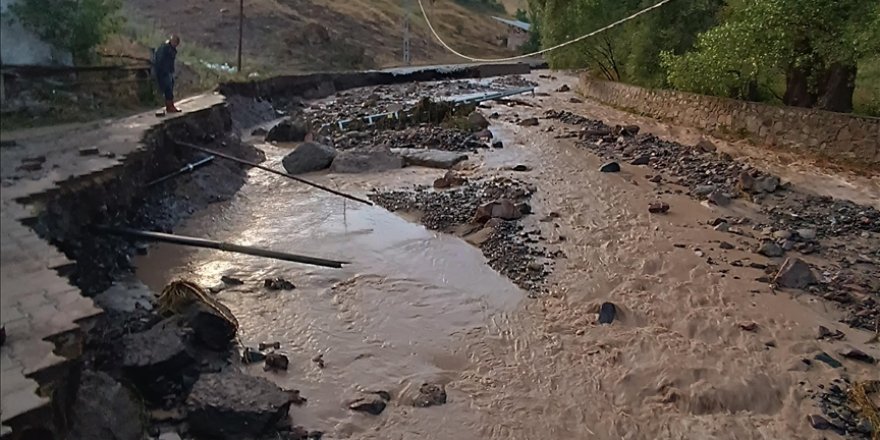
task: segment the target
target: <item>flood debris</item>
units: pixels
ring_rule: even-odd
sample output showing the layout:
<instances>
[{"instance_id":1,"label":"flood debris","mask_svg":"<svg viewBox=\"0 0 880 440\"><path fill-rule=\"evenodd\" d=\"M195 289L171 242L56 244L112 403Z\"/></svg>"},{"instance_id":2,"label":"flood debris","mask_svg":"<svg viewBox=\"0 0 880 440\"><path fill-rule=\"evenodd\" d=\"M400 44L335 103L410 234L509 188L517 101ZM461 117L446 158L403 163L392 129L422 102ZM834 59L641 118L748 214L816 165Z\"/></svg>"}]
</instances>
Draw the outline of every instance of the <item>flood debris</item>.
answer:
<instances>
[{"instance_id":1,"label":"flood debris","mask_svg":"<svg viewBox=\"0 0 880 440\"><path fill-rule=\"evenodd\" d=\"M876 363L876 359L872 356L868 354L861 350L851 347L841 350L839 353L842 357L870 364Z\"/></svg>"},{"instance_id":2,"label":"flood debris","mask_svg":"<svg viewBox=\"0 0 880 440\"><path fill-rule=\"evenodd\" d=\"M824 363L833 368L839 368L844 365L825 352L822 352L818 354L813 358Z\"/></svg>"},{"instance_id":3,"label":"flood debris","mask_svg":"<svg viewBox=\"0 0 880 440\"><path fill-rule=\"evenodd\" d=\"M845 334L839 330L835 330L833 331L826 327L819 325L817 331L817 335L816 339L832 339L841 340L845 338Z\"/></svg>"},{"instance_id":4,"label":"flood debris","mask_svg":"<svg viewBox=\"0 0 880 440\"><path fill-rule=\"evenodd\" d=\"M275 277L275 278L264 279L264 287L270 290L276 291L281 290L292 290L297 287L291 282L281 277Z\"/></svg>"},{"instance_id":5,"label":"flood debris","mask_svg":"<svg viewBox=\"0 0 880 440\"><path fill-rule=\"evenodd\" d=\"M280 342L276 341L272 341L274 342L263 342L259 343L258 347L260 351L264 351L270 349L278 350L281 346Z\"/></svg>"},{"instance_id":6,"label":"flood debris","mask_svg":"<svg viewBox=\"0 0 880 440\"><path fill-rule=\"evenodd\" d=\"M459 163L468 160L468 155L463 153L431 149L401 148L396 148L391 150L391 152L398 155L403 158L404 162L407 166L419 166L431 168L450 169Z\"/></svg>"},{"instance_id":7,"label":"flood debris","mask_svg":"<svg viewBox=\"0 0 880 440\"><path fill-rule=\"evenodd\" d=\"M519 123L520 126L528 127L540 125L538 119L534 117L530 117L522 120Z\"/></svg>"},{"instance_id":8,"label":"flood debris","mask_svg":"<svg viewBox=\"0 0 880 440\"><path fill-rule=\"evenodd\" d=\"M274 352L266 355L264 366L265 371L286 371L289 366L289 360L287 356L283 354Z\"/></svg>"},{"instance_id":9,"label":"flood debris","mask_svg":"<svg viewBox=\"0 0 880 440\"><path fill-rule=\"evenodd\" d=\"M447 400L447 396L445 388L442 384L424 383L419 387L419 394L413 401L413 406L418 407L427 407L446 404Z\"/></svg>"},{"instance_id":10,"label":"flood debris","mask_svg":"<svg viewBox=\"0 0 880 440\"><path fill-rule=\"evenodd\" d=\"M664 214L668 212L670 208L670 206L668 203L660 201L656 201L649 203L648 208L649 213L658 214Z\"/></svg>"}]
</instances>

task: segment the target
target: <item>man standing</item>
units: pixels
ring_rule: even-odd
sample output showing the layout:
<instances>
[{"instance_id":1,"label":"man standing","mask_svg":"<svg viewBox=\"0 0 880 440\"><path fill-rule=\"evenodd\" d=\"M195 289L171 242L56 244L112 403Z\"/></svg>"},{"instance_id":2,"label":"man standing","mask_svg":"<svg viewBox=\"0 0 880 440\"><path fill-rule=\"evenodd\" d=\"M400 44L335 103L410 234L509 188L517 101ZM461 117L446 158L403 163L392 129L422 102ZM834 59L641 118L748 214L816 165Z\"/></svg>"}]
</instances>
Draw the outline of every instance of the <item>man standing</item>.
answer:
<instances>
[{"instance_id":1,"label":"man standing","mask_svg":"<svg viewBox=\"0 0 880 440\"><path fill-rule=\"evenodd\" d=\"M177 113L181 111L175 107L173 94L174 82L175 63L177 52L177 48L180 43L180 38L176 35L172 35L167 41L160 46L156 51L154 59L154 72L159 87L164 95L165 101L165 109L166 113Z\"/></svg>"}]
</instances>

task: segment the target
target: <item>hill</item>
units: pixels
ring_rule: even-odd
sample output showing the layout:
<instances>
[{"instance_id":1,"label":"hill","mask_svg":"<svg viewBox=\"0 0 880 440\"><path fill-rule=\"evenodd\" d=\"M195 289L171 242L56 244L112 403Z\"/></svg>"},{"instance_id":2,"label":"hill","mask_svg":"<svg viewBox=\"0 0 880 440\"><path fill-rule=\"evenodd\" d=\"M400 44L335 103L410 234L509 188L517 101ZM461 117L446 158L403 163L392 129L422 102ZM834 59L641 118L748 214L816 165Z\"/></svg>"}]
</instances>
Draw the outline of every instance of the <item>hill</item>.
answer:
<instances>
[{"instance_id":1,"label":"hill","mask_svg":"<svg viewBox=\"0 0 880 440\"><path fill-rule=\"evenodd\" d=\"M401 65L403 57L403 19L405 11L399 0L245 0L244 45L245 73L256 72L260 74L372 68ZM124 0L124 12L128 20L126 33L145 46L156 46L168 33L175 32L183 37L182 60L188 63L206 63L235 65L238 36L238 0ZM507 30L493 19L491 15L505 15L505 11L481 5L477 2L458 3L452 0L426 0L426 6L438 32L454 47L465 53L489 57L510 55L503 45ZM411 11L411 55L413 64L434 64L463 61L448 52L433 40L416 3L412 0Z\"/></svg>"}]
</instances>

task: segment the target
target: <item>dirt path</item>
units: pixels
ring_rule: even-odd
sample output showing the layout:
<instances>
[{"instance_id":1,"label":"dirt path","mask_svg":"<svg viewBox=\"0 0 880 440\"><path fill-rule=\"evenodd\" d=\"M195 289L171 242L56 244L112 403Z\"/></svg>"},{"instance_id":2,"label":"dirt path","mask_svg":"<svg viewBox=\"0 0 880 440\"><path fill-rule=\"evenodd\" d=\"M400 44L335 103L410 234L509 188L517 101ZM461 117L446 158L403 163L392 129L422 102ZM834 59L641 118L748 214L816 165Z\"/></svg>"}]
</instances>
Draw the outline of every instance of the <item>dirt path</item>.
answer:
<instances>
[{"instance_id":1,"label":"dirt path","mask_svg":"<svg viewBox=\"0 0 880 440\"><path fill-rule=\"evenodd\" d=\"M813 439L834 437L833 432L813 430L806 417L821 413L812 397L833 384L876 377L876 366L841 358L837 353L850 345L879 358L878 346L865 343L872 335L837 322L844 314L833 305L801 291L776 291L758 279L765 271L732 262L781 263L753 253L754 239L713 230L706 221L721 216L759 216L751 204L738 200L723 209L672 191L659 195L671 208L667 215L649 214L646 206L659 196L646 177L650 169L623 164L621 173L599 173L603 161L572 139L559 139L564 123L543 119L534 127L521 127L512 120L541 115L546 109L568 110L613 124L636 121L644 130L690 143L697 135L593 104L571 104L563 93L523 98L536 107L496 105L482 111L499 113L490 126L506 147L475 156L466 170L469 177L511 176L538 187L531 201L534 214L522 220L525 229L540 229L544 244L562 252L549 281L549 293L533 299L490 272L463 241L423 230L377 208L352 207L277 179L254 176L233 204L208 210L181 229L256 244L321 250L322 256L354 255L354 267L342 273L275 265L204 251L188 253L185 267L160 246L141 267L154 270L147 283L158 287L177 272L207 283L229 273L241 276L248 287L266 277L284 276L295 281L298 289L284 296L249 287L224 291L220 296L239 317L246 344L275 339L290 350L294 369L284 376L269 375L284 387L302 389L310 404L291 413L296 423L326 431L325 438L426 439L692 439ZM356 176L318 175L314 179L364 194L370 187L401 188L442 176L442 170L408 169ZM838 177L805 167L803 172L788 170L784 178L793 182L842 182L828 190L867 204L878 201L877 183L853 176ZM379 417L349 413L341 402L357 388L390 390L393 402ZM444 406L417 409L408 404L423 380L444 384L450 398ZM599 304L613 302L619 313L612 325L596 324ZM846 333L844 341L816 340L818 325ZM836 370L814 359L825 351L844 364ZM322 352L328 367L319 370L308 359ZM535 78L543 90L554 90L561 82ZM530 172L508 171L516 164L528 165ZM269 161L278 160L283 151L271 151ZM511 292L523 294L513 306ZM865 240L880 240L873 232Z\"/></svg>"}]
</instances>

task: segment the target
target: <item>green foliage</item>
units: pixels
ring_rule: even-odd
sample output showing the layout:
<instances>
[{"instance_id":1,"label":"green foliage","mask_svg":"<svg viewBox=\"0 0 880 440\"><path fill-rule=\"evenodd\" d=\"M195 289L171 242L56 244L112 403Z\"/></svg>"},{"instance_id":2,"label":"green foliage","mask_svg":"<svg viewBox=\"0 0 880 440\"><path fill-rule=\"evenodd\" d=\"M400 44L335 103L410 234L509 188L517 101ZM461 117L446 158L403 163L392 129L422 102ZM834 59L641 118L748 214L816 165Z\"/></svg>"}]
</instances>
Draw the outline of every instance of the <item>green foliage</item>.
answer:
<instances>
[{"instance_id":1,"label":"green foliage","mask_svg":"<svg viewBox=\"0 0 880 440\"><path fill-rule=\"evenodd\" d=\"M517 8L514 15L515 19L523 22L530 23L531 23L530 17L528 15L527 11L523 10L524 9Z\"/></svg>"},{"instance_id":2,"label":"green foliage","mask_svg":"<svg viewBox=\"0 0 880 440\"><path fill-rule=\"evenodd\" d=\"M104 42L107 36L119 30L123 20L119 13L121 6L121 0L26 0L11 4L9 10L24 27L31 30L47 42L59 48L70 50L76 60L87 60L92 54L92 49Z\"/></svg>"},{"instance_id":3,"label":"green foliage","mask_svg":"<svg viewBox=\"0 0 880 440\"><path fill-rule=\"evenodd\" d=\"M464 6L474 9L487 10L497 12L504 12L505 10L504 6L497 0L456 0L456 2Z\"/></svg>"},{"instance_id":4,"label":"green foliage","mask_svg":"<svg viewBox=\"0 0 880 440\"><path fill-rule=\"evenodd\" d=\"M801 75L806 78L808 91L813 94L819 94L825 73L834 66L854 66L868 54L880 52L880 3L872 0L731 0L725 12L725 19L723 23L699 36L693 51L685 54L663 53L661 59L669 84L678 89L737 98L752 98L750 90L756 88L765 89L781 75Z\"/></svg>"},{"instance_id":5,"label":"green foliage","mask_svg":"<svg viewBox=\"0 0 880 440\"><path fill-rule=\"evenodd\" d=\"M673 2L615 28L546 55L552 68L588 68L610 80L622 80L642 85L653 86L665 86L666 72L660 67L660 52L681 53L689 49L698 34L716 23L716 16L724 0L691 0L686 2ZM530 12L537 17L535 21L541 28L540 39L544 47L555 45L603 27L657 2L653 0L529 0Z\"/></svg>"}]
</instances>

